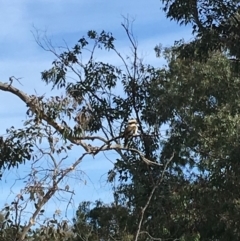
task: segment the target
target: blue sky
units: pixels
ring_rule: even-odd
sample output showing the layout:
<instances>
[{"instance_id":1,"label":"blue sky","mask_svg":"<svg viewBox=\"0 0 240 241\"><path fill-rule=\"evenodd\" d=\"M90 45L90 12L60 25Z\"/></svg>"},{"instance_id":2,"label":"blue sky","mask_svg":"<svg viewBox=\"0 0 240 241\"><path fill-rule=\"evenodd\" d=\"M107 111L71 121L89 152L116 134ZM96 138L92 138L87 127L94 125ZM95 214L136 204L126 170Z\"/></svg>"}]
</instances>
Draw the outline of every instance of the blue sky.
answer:
<instances>
[{"instance_id":1,"label":"blue sky","mask_svg":"<svg viewBox=\"0 0 240 241\"><path fill-rule=\"evenodd\" d=\"M160 67L164 60L156 58L153 49L156 45L160 43L164 46L170 46L177 40L183 38L187 40L191 38L191 29L186 27L180 27L174 22L170 22L160 8L161 4L159 0L131 0L127 1L93 0L20 0L0 0L0 67L1 71L0 78L0 82L8 82L9 76L22 77L21 82L23 86L14 81L14 85L29 94L44 94L51 95L50 86L46 86L41 80L41 71L50 68L54 57L51 53L45 51L40 48L35 41L32 32L34 28L45 31L48 37L54 45L63 45L65 40L70 48L89 30L103 31L102 30L113 32L119 52L125 54L129 54L129 44L121 24L123 21L122 15L126 17L128 16L135 19L133 26L134 33L139 45L139 51L144 58L144 62ZM110 192L111 188L106 182L106 173L114 165L102 156L98 156L94 159L88 158L80 166L82 171L87 174L82 178L88 181L86 185L75 180L76 189L80 189L75 198L75 206L77 207L80 201L87 200L93 201L100 198L108 203L113 199ZM0 92L0 135L4 134L6 129L11 126L22 127L22 122L25 118L26 108L24 103L14 96L8 93ZM26 171L26 167L21 167L18 171L15 170L5 175L3 180L0 184L0 190L2 194L0 197L0 207L7 201L11 201L12 195L9 196L10 193L9 188L14 182L16 175L20 175ZM119 59L112 55L108 55L104 60L116 65L120 64ZM108 158L114 159L118 156L112 153L108 153ZM49 209L56 205L60 205L58 202L47 205ZM72 154L72 158L76 158L79 156L77 151ZM15 185L13 189L16 193L20 186ZM62 210L62 205L58 207Z\"/></svg>"}]
</instances>

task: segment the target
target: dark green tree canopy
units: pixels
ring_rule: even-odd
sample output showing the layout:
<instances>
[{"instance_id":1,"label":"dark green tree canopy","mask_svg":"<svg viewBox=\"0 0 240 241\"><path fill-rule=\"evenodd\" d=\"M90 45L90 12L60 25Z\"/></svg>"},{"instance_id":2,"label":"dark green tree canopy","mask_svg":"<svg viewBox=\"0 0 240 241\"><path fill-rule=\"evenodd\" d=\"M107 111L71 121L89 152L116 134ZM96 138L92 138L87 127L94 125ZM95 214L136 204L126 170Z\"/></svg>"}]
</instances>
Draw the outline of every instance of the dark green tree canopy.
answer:
<instances>
[{"instance_id":1,"label":"dark green tree canopy","mask_svg":"<svg viewBox=\"0 0 240 241\"><path fill-rule=\"evenodd\" d=\"M199 0L194 1L190 0L163 0L161 1L164 5L163 9L166 13L167 17L180 23L181 24L191 24L195 38L190 44L181 46L185 50L183 56L196 55L205 58L210 55L214 51L218 50L223 51L229 51L230 55L239 59L240 55L240 51L238 43L240 38L240 25L239 10L240 4L239 0L228 1L208 0L209 1Z\"/></svg>"}]
</instances>

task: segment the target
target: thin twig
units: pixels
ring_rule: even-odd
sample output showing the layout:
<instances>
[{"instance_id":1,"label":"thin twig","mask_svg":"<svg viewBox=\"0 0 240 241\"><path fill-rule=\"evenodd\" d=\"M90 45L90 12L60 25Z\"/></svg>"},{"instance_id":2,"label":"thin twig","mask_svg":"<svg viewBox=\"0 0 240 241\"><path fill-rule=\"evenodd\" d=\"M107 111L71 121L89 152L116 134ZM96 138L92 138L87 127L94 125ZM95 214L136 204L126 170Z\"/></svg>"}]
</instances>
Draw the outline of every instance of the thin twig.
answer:
<instances>
[{"instance_id":1,"label":"thin twig","mask_svg":"<svg viewBox=\"0 0 240 241\"><path fill-rule=\"evenodd\" d=\"M166 169L167 169L168 165L172 160L174 157L174 153L173 153L170 159L169 159L164 167L161 177L154 186L145 205L142 209L141 211L141 215L140 220L138 226L138 228L134 241L137 241L140 234L142 224L145 212L148 207L150 203L154 193L158 186L162 183Z\"/></svg>"}]
</instances>

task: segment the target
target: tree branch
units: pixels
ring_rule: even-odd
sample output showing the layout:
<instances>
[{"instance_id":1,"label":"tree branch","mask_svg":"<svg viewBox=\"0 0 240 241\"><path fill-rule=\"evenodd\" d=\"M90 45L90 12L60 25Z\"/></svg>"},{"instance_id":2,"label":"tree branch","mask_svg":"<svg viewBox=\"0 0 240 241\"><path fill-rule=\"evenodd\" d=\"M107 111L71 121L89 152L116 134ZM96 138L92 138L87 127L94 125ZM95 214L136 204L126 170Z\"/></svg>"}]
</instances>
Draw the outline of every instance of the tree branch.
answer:
<instances>
[{"instance_id":1,"label":"tree branch","mask_svg":"<svg viewBox=\"0 0 240 241\"><path fill-rule=\"evenodd\" d=\"M154 186L146 203L144 207L142 208L140 220L138 226L138 228L134 241L137 241L140 234L142 224L144 215L146 210L149 205L157 187L162 183L166 169L167 169L168 165L172 160L174 157L174 152L171 157L167 162L164 167L161 177Z\"/></svg>"}]
</instances>

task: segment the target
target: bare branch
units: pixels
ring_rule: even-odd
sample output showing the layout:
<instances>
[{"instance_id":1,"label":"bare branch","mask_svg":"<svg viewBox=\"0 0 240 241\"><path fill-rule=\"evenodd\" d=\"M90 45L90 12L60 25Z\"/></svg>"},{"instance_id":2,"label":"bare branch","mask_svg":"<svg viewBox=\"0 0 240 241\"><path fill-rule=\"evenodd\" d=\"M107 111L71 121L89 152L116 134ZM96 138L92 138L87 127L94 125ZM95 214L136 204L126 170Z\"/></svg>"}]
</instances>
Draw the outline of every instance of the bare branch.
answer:
<instances>
[{"instance_id":1,"label":"bare branch","mask_svg":"<svg viewBox=\"0 0 240 241\"><path fill-rule=\"evenodd\" d=\"M161 177L159 178L157 182L154 186L145 205L142 209L141 211L141 215L140 220L138 225L138 229L134 240L137 241L140 234L142 224L145 212L148 207L155 192L155 191L160 184L162 183L165 173L166 170L169 164L172 160L174 157L174 152L171 157L167 162L165 165L163 170L162 173Z\"/></svg>"},{"instance_id":2,"label":"bare branch","mask_svg":"<svg viewBox=\"0 0 240 241\"><path fill-rule=\"evenodd\" d=\"M65 170L63 170L59 173L60 172L56 173L52 179L52 185L46 193L42 198L42 199L37 202L37 205L35 205L36 209L32 215L31 216L27 225L25 226L24 227L22 232L19 238L19 241L23 241L30 228L35 224L36 219L43 207L52 197L56 192L61 190L62 189L58 188L58 185L68 173L72 172L81 162L86 155L90 153L83 153L74 164ZM55 178L60 175L61 176L57 179ZM54 158L52 157L54 156L50 155L51 158ZM61 191L69 191L64 189L64 190ZM71 192L73 196L73 194L75 193ZM16 211L18 210L16 207ZM16 213L16 217L18 216ZM49 153L45 153L48 154L49 156Z\"/></svg>"}]
</instances>

